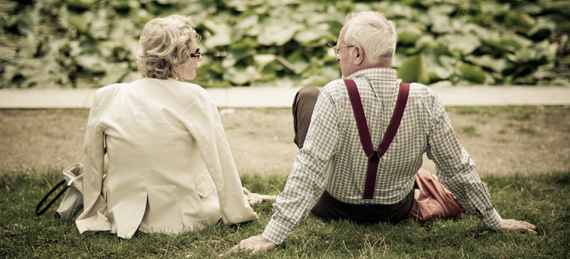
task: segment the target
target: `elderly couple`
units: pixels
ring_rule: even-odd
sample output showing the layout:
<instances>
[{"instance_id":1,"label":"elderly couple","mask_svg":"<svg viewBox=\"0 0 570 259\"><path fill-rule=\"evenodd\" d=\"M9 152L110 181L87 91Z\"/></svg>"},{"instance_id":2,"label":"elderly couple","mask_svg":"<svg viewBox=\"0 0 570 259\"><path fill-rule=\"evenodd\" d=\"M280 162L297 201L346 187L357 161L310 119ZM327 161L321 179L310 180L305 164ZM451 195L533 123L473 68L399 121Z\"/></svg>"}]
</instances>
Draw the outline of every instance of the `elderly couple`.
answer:
<instances>
[{"instance_id":1,"label":"elderly couple","mask_svg":"<svg viewBox=\"0 0 570 259\"><path fill-rule=\"evenodd\" d=\"M153 19L144 26L140 38L141 51L137 56L137 65L146 77L133 82L105 86L97 91L89 116L84 145L84 212L75 220L79 231L105 231L130 239L137 230L144 232L179 233L212 226L221 220L227 224L250 221L258 218L251 206L263 200L260 196L249 192L242 186L216 106L202 87L184 81L195 79L197 66L202 59L197 43L200 38L193 28L189 17L174 15L168 17ZM397 222L408 218L414 204L416 177L419 173L424 153L435 162L440 180L468 212L479 217L489 229L534 233L535 226L524 221L502 218L494 207L488 190L477 174L472 160L456 138L442 103L428 87L415 83L410 85L405 111L391 145L379 161L369 198L363 199L368 161L362 149L358 129L344 81L339 79L330 82L322 88L304 88L296 95L293 106L295 142L300 148L285 187L273 203L274 213L262 234L241 241L235 248L256 252L265 251L276 248L310 211L316 216L325 219L348 219L358 222ZM350 16L340 32L335 49L343 79L351 79L359 93L372 143L380 144L395 106L400 82L391 66L397 42L397 34L393 23L377 12L362 12ZM108 157L108 166L104 162L105 153ZM107 176L102 177L107 166Z\"/></svg>"}]
</instances>

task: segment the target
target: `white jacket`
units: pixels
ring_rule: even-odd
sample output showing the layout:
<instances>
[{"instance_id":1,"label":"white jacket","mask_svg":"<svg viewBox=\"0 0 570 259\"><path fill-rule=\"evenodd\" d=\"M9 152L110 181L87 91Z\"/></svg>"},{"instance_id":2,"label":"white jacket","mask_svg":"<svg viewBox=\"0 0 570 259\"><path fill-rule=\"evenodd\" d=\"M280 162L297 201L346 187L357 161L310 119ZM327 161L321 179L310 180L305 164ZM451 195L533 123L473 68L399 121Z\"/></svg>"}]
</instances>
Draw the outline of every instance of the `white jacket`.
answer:
<instances>
[{"instance_id":1,"label":"white jacket","mask_svg":"<svg viewBox=\"0 0 570 259\"><path fill-rule=\"evenodd\" d=\"M256 219L257 215L248 204L243 194L240 178L216 107L204 89L197 85L173 80L163 80L146 78L130 83L110 85L97 90L87 124L84 146L84 211L75 222L80 231L109 231L123 238L131 238L137 229L146 232L177 233L211 226L221 219L227 224L243 222ZM108 161L108 171L105 180L104 146L106 142Z\"/></svg>"}]
</instances>

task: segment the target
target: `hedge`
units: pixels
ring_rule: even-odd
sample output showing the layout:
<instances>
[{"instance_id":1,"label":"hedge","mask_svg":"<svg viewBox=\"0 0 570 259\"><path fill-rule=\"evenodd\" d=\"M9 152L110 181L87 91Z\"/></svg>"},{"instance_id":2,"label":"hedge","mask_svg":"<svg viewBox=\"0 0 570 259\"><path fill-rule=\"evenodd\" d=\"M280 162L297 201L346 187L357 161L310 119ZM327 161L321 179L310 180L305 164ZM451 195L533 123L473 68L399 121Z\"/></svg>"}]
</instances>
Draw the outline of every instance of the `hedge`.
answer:
<instances>
[{"instance_id":1,"label":"hedge","mask_svg":"<svg viewBox=\"0 0 570 259\"><path fill-rule=\"evenodd\" d=\"M452 0L353 1L297 0L217 0L213 1L183 0L25 0L27 1L0 1L0 88L94 88L117 82L128 82L142 77L136 68L133 51L138 47L138 38L142 27L150 19L175 13L192 16L197 30L204 38L199 44L204 56L195 81L205 87L258 86L321 86L329 81L340 77L340 70L331 46L335 41L348 13L366 10L381 11L396 24L398 32L398 47L393 66L404 81L435 85L570 85L570 64L568 36L570 32L570 2L550 0L524 1Z\"/></svg>"}]
</instances>

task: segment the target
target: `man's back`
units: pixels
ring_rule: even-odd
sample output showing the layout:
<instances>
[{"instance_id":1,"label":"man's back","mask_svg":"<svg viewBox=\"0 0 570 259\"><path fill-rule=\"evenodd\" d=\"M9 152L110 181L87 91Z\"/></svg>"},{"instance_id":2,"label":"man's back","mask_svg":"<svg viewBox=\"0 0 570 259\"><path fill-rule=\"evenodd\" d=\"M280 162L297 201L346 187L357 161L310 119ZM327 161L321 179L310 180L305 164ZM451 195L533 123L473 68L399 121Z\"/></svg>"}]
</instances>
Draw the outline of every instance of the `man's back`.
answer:
<instances>
[{"instance_id":1,"label":"man's back","mask_svg":"<svg viewBox=\"0 0 570 259\"><path fill-rule=\"evenodd\" d=\"M312 157L309 153L322 155L325 160L330 159L329 177L326 188L332 196L341 201L352 204L363 204L362 194L364 189L367 160L361 145L351 105L343 80L336 80L323 87L314 110L306 140L300 155ZM422 164L422 156L428 146L428 137L435 122L444 110L432 91L423 85L412 84L408 100L400 126L395 137L387 151L381 159L379 165L373 204L393 204L403 199L413 188L415 174ZM376 68L359 71L350 77L357 84L374 148L376 149L384 134L392 116L398 93L398 86L400 82L396 77L394 70Z\"/></svg>"}]
</instances>

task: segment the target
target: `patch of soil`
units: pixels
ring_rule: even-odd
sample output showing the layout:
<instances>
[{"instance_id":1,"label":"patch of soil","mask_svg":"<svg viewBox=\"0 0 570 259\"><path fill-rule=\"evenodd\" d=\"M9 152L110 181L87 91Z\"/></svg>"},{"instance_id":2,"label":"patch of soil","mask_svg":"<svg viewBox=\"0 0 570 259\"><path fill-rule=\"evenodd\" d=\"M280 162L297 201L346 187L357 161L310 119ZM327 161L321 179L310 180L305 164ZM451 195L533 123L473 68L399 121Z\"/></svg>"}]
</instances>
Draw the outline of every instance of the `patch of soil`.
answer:
<instances>
[{"instance_id":1,"label":"patch of soil","mask_svg":"<svg viewBox=\"0 0 570 259\"><path fill-rule=\"evenodd\" d=\"M458 138L475 162L480 175L493 174L538 174L570 171L570 107L552 106L532 106L530 107L456 107L448 108L448 112ZM88 115L88 110L60 110L56 109L40 110L0 110L0 174L27 169L32 169L38 172L45 172L49 169L60 170L68 165L82 160L83 136ZM293 141L292 115L290 109L221 109L222 119L240 174L289 174L297 149ZM435 173L435 165L425 158L424 167Z\"/></svg>"}]
</instances>

